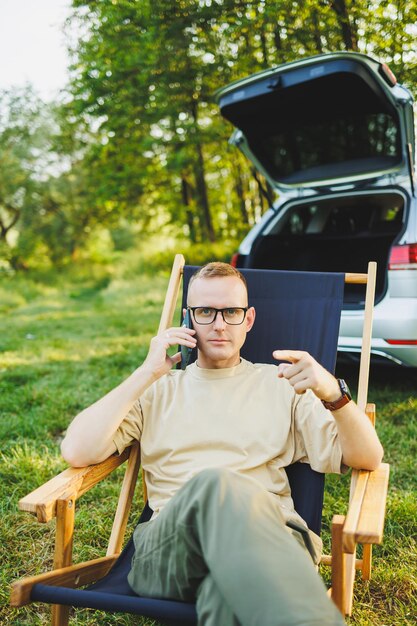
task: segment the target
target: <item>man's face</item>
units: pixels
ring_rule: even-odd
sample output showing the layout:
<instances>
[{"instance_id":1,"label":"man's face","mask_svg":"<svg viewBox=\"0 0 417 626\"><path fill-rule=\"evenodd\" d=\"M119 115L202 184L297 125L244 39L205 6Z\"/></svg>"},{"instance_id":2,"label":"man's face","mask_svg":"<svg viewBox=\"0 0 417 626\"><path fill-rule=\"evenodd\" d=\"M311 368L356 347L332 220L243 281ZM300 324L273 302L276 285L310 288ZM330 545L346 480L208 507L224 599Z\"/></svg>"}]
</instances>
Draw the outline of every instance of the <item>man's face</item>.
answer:
<instances>
[{"instance_id":1,"label":"man's face","mask_svg":"<svg viewBox=\"0 0 417 626\"><path fill-rule=\"evenodd\" d=\"M212 323L205 325L198 325L193 318L193 326L196 331L198 352L198 365L203 368L215 369L220 368L232 367L238 364L240 360L240 350L246 339L246 334L252 327L255 317L255 311L252 306L247 312L243 323L239 325L229 325L223 319L221 313L217 314L215 319ZM188 306L211 307L220 309L230 307L248 307L247 291L244 284L238 277L223 277L198 278L193 281L189 289L188 298Z\"/></svg>"}]
</instances>

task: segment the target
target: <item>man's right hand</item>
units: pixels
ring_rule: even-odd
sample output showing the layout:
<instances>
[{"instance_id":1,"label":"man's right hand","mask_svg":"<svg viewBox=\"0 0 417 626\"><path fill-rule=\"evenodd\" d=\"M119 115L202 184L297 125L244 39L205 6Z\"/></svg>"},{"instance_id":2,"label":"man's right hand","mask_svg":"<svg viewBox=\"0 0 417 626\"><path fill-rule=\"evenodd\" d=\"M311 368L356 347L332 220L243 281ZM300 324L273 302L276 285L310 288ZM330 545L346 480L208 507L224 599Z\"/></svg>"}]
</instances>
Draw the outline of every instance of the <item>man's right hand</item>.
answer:
<instances>
[{"instance_id":1,"label":"man's right hand","mask_svg":"<svg viewBox=\"0 0 417 626\"><path fill-rule=\"evenodd\" d=\"M196 346L195 330L183 327L168 329L160 333L151 340L149 352L143 364L134 371L129 377L103 397L77 415L70 425L61 446L62 454L69 464L78 467L100 462L116 451L114 440L114 435L121 423L136 401L152 383L165 374L179 361L182 353L178 353L171 357L167 353L168 349L175 345L184 345L191 348Z\"/></svg>"},{"instance_id":2,"label":"man's right hand","mask_svg":"<svg viewBox=\"0 0 417 626\"><path fill-rule=\"evenodd\" d=\"M191 348L195 348L197 343L195 335L197 331L184 327L171 327L152 338L148 354L142 366L143 369L149 372L152 377L155 381L170 371L181 359L181 352L178 352L172 356L168 355L168 351L172 346L181 345Z\"/></svg>"}]
</instances>

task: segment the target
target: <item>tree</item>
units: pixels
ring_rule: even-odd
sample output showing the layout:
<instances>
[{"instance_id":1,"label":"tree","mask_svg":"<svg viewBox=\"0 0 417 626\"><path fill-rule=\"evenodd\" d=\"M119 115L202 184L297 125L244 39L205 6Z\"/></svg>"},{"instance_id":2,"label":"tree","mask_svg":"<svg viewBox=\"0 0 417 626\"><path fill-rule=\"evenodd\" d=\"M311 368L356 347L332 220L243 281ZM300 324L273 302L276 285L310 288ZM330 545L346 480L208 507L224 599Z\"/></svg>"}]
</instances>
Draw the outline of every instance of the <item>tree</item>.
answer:
<instances>
[{"instance_id":1,"label":"tree","mask_svg":"<svg viewBox=\"0 0 417 626\"><path fill-rule=\"evenodd\" d=\"M22 89L0 92L0 242L1 246L0 254L8 259L10 263L16 267L21 267L24 263L17 251L18 232L22 230L25 215L39 206L39 199L44 180L43 170L47 162L48 132L47 115L40 100L30 87Z\"/></svg>"},{"instance_id":2,"label":"tree","mask_svg":"<svg viewBox=\"0 0 417 626\"><path fill-rule=\"evenodd\" d=\"M223 8L220 3L197 3L189 0L173 3L169 0L160 0L156 2L126 3L111 3L90 2L86 14L86 3L76 2L79 20L90 25L90 36L85 39L77 53L73 91L80 114L100 119L100 131L117 149L118 156L125 164L124 172L127 190L133 180L145 180L144 171L148 174L145 184L147 197L153 197L156 203L161 199L158 189L168 187L176 199L167 205L169 218L186 224L192 239L214 239L219 209L213 210L208 175L210 155L218 147L220 126L218 112L213 105L212 94L219 85L219 76L232 78L232 48L225 44ZM136 160L127 159L135 149ZM153 171L158 172L155 185ZM222 137L226 134L223 126Z\"/></svg>"},{"instance_id":3,"label":"tree","mask_svg":"<svg viewBox=\"0 0 417 626\"><path fill-rule=\"evenodd\" d=\"M69 106L46 105L36 95L32 88L0 93L0 257L16 269L27 267L30 257L42 255L51 259L54 264L59 264L75 254L86 242L92 229L101 219L106 207L98 199L97 190L94 186L93 168L87 169L86 153L91 149L89 136L79 123L75 124Z\"/></svg>"}]
</instances>

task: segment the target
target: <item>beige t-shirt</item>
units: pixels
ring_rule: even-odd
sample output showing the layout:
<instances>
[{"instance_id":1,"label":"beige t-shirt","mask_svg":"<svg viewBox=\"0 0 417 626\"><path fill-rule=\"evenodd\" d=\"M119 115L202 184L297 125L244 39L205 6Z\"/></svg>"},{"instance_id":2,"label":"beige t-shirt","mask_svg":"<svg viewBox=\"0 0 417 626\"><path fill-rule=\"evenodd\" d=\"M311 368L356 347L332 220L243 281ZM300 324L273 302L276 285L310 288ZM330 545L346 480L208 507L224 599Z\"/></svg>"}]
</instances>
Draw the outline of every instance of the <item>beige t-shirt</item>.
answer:
<instances>
[{"instance_id":1,"label":"beige t-shirt","mask_svg":"<svg viewBox=\"0 0 417 626\"><path fill-rule=\"evenodd\" d=\"M285 467L296 461L309 462L313 469L320 472L340 473L342 468L342 455L335 422L332 415L311 391L297 396L287 380L277 377L277 367L273 365L255 364L242 360L238 366L224 369L201 369L194 362L185 371L173 370L153 384L134 405L115 434L114 441L119 453L136 439L141 441L141 458L147 484L149 504L156 515L181 486L204 468L223 467L251 477L260 483L270 492L278 496L285 519L301 519L295 512Z\"/></svg>"}]
</instances>

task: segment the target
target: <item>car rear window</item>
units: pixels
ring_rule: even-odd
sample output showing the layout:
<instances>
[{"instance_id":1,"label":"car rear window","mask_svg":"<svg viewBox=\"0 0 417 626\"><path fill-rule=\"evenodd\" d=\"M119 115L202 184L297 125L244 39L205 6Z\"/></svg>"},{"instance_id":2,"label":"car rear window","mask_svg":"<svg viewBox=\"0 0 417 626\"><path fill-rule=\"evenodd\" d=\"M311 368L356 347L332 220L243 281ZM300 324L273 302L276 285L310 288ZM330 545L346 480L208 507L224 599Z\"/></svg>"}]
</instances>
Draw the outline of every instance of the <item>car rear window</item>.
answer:
<instances>
[{"instance_id":1,"label":"car rear window","mask_svg":"<svg viewBox=\"0 0 417 626\"><path fill-rule=\"evenodd\" d=\"M323 234L328 235L339 235L372 234L398 232L403 220L403 204L399 202L377 206L373 203L363 199L362 203L357 201L351 205L335 206L327 202L307 204L296 207L288 211L282 220L278 221L273 232L277 234L292 236L303 236Z\"/></svg>"},{"instance_id":2,"label":"car rear window","mask_svg":"<svg viewBox=\"0 0 417 626\"><path fill-rule=\"evenodd\" d=\"M400 144L397 125L389 113L380 112L357 115L342 115L333 119L316 120L312 123L290 125L261 140L260 148L275 179L291 181L291 177L297 172L303 171L303 178L307 181L309 169L311 173L310 179L326 178L326 169L332 177L337 173L337 165L341 166L343 175L359 173L393 166L401 160Z\"/></svg>"}]
</instances>

